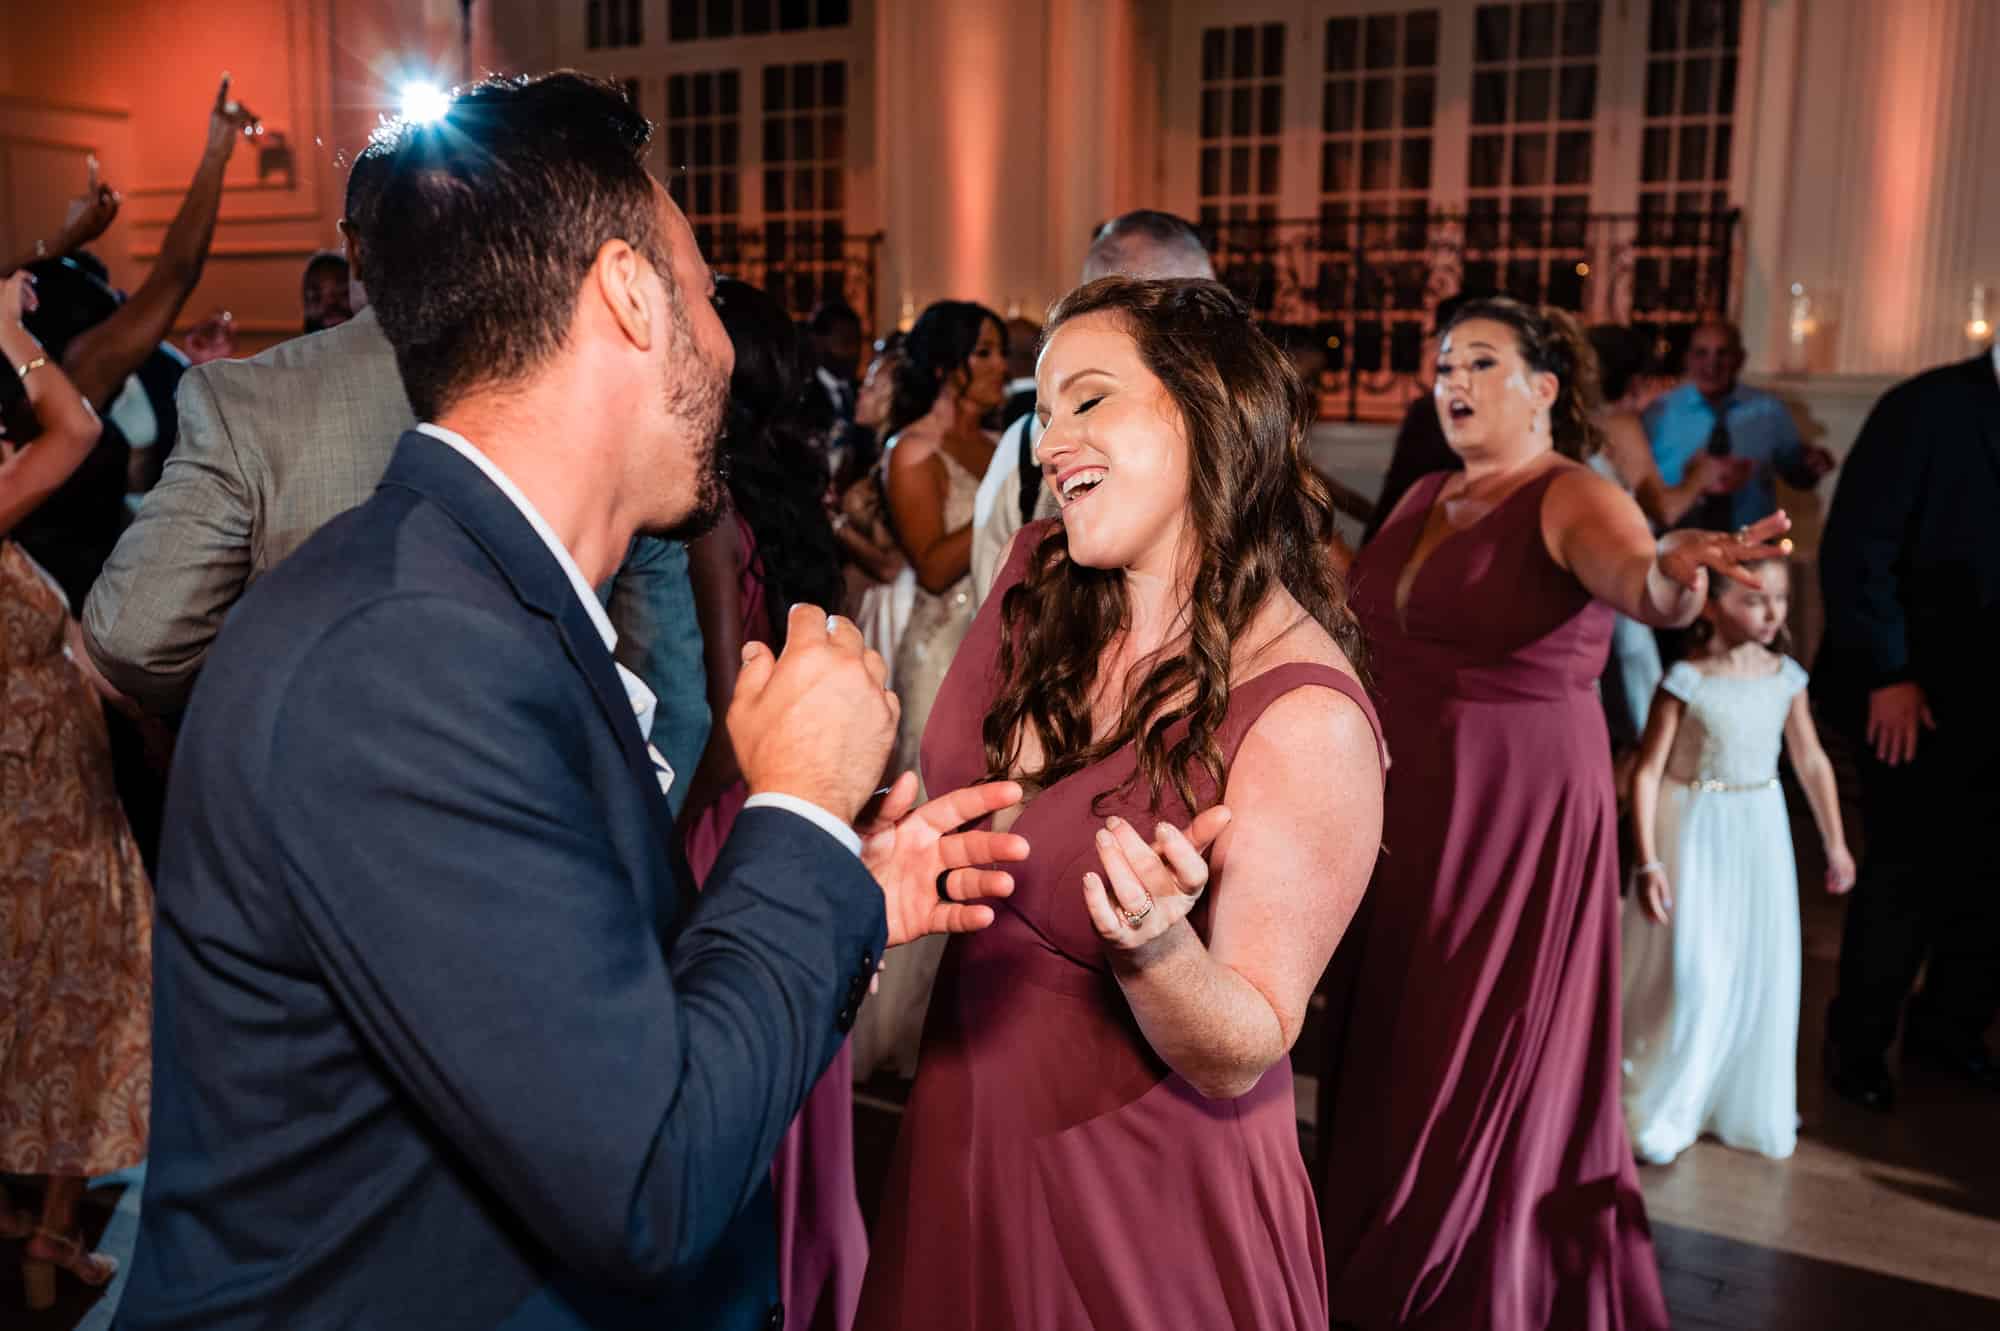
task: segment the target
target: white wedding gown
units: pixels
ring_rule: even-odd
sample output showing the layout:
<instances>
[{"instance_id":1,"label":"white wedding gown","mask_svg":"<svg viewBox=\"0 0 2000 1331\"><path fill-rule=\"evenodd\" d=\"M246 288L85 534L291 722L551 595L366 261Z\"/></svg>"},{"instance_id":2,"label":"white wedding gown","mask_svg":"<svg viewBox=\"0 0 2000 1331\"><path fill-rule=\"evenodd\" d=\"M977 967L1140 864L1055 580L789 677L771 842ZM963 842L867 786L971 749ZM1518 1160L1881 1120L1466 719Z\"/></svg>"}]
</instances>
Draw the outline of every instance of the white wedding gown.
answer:
<instances>
[{"instance_id":1,"label":"white wedding gown","mask_svg":"<svg viewBox=\"0 0 2000 1331\"><path fill-rule=\"evenodd\" d=\"M1657 841L1674 900L1670 925L1654 925L1643 916L1634 893L1623 918L1624 1103L1634 1150L1647 1163L1667 1163L1707 1132L1728 1145L1783 1159L1793 1153L1797 1134L1795 1069L1801 969L1799 886L1784 797L1776 779L1785 713L1808 677L1788 656L1773 675L1760 678L1714 678L1683 661L1668 671L1660 686L1686 704L1659 799Z\"/></svg>"}]
</instances>

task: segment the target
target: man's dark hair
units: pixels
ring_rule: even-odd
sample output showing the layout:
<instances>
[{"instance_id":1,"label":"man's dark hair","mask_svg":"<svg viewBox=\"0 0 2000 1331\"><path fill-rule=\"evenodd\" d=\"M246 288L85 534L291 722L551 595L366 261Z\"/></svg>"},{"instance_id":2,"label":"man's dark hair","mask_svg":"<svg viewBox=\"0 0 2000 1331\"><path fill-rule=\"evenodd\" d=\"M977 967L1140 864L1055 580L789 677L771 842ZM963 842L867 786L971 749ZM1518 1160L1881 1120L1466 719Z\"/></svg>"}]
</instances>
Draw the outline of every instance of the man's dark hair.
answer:
<instances>
[{"instance_id":1,"label":"man's dark hair","mask_svg":"<svg viewBox=\"0 0 2000 1331\"><path fill-rule=\"evenodd\" d=\"M302 275L302 286L309 289L316 276L323 271L336 272L341 279L348 277L349 265L345 256L337 251L325 250L316 253L309 259Z\"/></svg>"},{"instance_id":2,"label":"man's dark hair","mask_svg":"<svg viewBox=\"0 0 2000 1331\"><path fill-rule=\"evenodd\" d=\"M384 153L381 189L358 221L366 278L416 416L432 420L475 387L519 380L560 348L571 324L580 287L605 242L622 238L652 264L677 302L653 181L643 164L651 127L613 83L566 71L531 79L489 79L458 95L440 121L391 125L368 151Z\"/></svg>"},{"instance_id":3,"label":"man's dark hair","mask_svg":"<svg viewBox=\"0 0 2000 1331\"><path fill-rule=\"evenodd\" d=\"M830 334L837 326L846 325L858 330L862 329L862 320L857 311L843 300L829 300L818 305L811 314L808 327L811 334L819 338Z\"/></svg>"}]
</instances>

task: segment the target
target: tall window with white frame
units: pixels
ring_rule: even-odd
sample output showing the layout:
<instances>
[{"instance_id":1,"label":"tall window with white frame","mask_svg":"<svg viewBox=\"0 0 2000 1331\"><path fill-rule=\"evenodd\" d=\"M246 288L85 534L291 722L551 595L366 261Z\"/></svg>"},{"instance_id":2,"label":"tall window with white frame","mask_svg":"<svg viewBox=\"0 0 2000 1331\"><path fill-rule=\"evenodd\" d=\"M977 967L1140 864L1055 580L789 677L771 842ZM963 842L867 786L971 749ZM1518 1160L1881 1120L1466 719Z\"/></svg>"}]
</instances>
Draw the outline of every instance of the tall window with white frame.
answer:
<instances>
[{"instance_id":1,"label":"tall window with white frame","mask_svg":"<svg viewBox=\"0 0 2000 1331\"><path fill-rule=\"evenodd\" d=\"M681 42L741 36L753 36L847 26L851 17L851 0L668 0L668 41Z\"/></svg>"},{"instance_id":2,"label":"tall window with white frame","mask_svg":"<svg viewBox=\"0 0 2000 1331\"><path fill-rule=\"evenodd\" d=\"M1275 220L1278 215L1281 175L1286 28L1282 23L1207 28L1203 31L1199 192L1199 216L1204 225L1250 220Z\"/></svg>"},{"instance_id":3,"label":"tall window with white frame","mask_svg":"<svg viewBox=\"0 0 2000 1331\"><path fill-rule=\"evenodd\" d=\"M633 47L644 42L644 0L587 0L585 8L585 46L591 50Z\"/></svg>"},{"instance_id":4,"label":"tall window with white frame","mask_svg":"<svg viewBox=\"0 0 2000 1331\"><path fill-rule=\"evenodd\" d=\"M673 75L667 77L667 152L666 175L670 192L688 219L703 255L720 267L736 261L741 209L741 76L735 68Z\"/></svg>"},{"instance_id":5,"label":"tall window with white frame","mask_svg":"<svg viewBox=\"0 0 2000 1331\"><path fill-rule=\"evenodd\" d=\"M1371 263L1358 270L1349 258L1358 247L1381 259L1421 252L1427 240L1441 19L1437 8L1404 12L1332 17L1326 22L1321 117L1320 222L1327 256L1318 273L1317 305L1340 326L1327 341L1330 369L1343 369L1350 354L1362 370L1379 370L1387 341L1392 359L1413 369L1419 354L1426 294L1423 283L1386 280L1415 270L1405 265Z\"/></svg>"},{"instance_id":6,"label":"tall window with white frame","mask_svg":"<svg viewBox=\"0 0 2000 1331\"><path fill-rule=\"evenodd\" d=\"M1644 118L1640 155L1640 246L1684 246L1700 242L1705 231L1721 225L1729 207L1742 0L1651 0ZM1727 275L1702 272L1700 255L1685 251L1674 254L1639 254L1633 268L1633 303L1638 310L1666 307L1690 311L1705 303L1704 292Z\"/></svg>"},{"instance_id":7,"label":"tall window with white frame","mask_svg":"<svg viewBox=\"0 0 2000 1331\"><path fill-rule=\"evenodd\" d=\"M843 60L765 66L762 75L763 203L767 290L794 310L807 310L822 300L846 298L845 191L848 77Z\"/></svg>"},{"instance_id":8,"label":"tall window with white frame","mask_svg":"<svg viewBox=\"0 0 2000 1331\"><path fill-rule=\"evenodd\" d=\"M1473 68L1467 162L1466 288L1502 289L1523 300L1582 308L1587 271L1587 219L1591 201L1603 11L1601 0L1517 0L1513 3L1481 4L1473 15Z\"/></svg>"}]
</instances>

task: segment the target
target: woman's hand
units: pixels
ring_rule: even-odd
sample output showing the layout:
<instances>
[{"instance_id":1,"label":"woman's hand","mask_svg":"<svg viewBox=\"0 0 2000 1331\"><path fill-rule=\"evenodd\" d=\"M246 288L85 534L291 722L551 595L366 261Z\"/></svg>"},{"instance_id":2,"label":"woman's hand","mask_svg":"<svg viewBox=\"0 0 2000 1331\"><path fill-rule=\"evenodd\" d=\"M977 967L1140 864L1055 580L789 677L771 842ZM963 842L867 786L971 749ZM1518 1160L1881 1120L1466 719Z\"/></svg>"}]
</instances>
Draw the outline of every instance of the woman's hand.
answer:
<instances>
[{"instance_id":1,"label":"woman's hand","mask_svg":"<svg viewBox=\"0 0 2000 1331\"><path fill-rule=\"evenodd\" d=\"M1642 867L1638 872L1639 900L1643 913L1653 924L1664 925L1670 924L1673 905L1671 887L1664 868L1656 863Z\"/></svg>"},{"instance_id":2,"label":"woman's hand","mask_svg":"<svg viewBox=\"0 0 2000 1331\"><path fill-rule=\"evenodd\" d=\"M1856 882L1857 874L1856 864L1849 849L1843 844L1835 844L1826 848L1827 860L1826 889L1830 895L1843 895L1850 891Z\"/></svg>"},{"instance_id":3,"label":"woman's hand","mask_svg":"<svg viewBox=\"0 0 2000 1331\"><path fill-rule=\"evenodd\" d=\"M88 183L85 192L69 203L61 233L62 252L66 254L89 244L103 234L116 218L123 198L117 191L99 181L98 163L94 155L88 159Z\"/></svg>"},{"instance_id":4,"label":"woman's hand","mask_svg":"<svg viewBox=\"0 0 2000 1331\"><path fill-rule=\"evenodd\" d=\"M36 278L23 268L0 283L0 321L11 329L22 327L26 316L39 308L35 287Z\"/></svg>"},{"instance_id":5,"label":"woman's hand","mask_svg":"<svg viewBox=\"0 0 2000 1331\"><path fill-rule=\"evenodd\" d=\"M1096 835L1096 848L1106 876L1085 873L1083 891L1086 908L1101 938L1110 948L1132 955L1163 936L1189 915L1210 881L1206 853L1231 820L1229 808L1216 804L1197 816L1185 833L1165 821L1157 825L1151 845L1141 840L1133 827L1121 818L1111 817Z\"/></svg>"},{"instance_id":6,"label":"woman's hand","mask_svg":"<svg viewBox=\"0 0 2000 1331\"><path fill-rule=\"evenodd\" d=\"M212 153L220 152L226 154L232 151L237 137L254 137L262 133L262 122L254 112L230 96L232 77L226 72L222 77L211 112L208 130L207 150Z\"/></svg>"},{"instance_id":7,"label":"woman's hand","mask_svg":"<svg viewBox=\"0 0 2000 1331\"><path fill-rule=\"evenodd\" d=\"M1792 527L1789 515L1781 510L1732 534L1688 529L1671 533L1659 543L1658 567L1665 576L1690 592L1706 596L1710 570L1753 589L1761 588L1761 582L1743 566L1762 561L1787 558L1791 551L1791 541L1779 538Z\"/></svg>"}]
</instances>

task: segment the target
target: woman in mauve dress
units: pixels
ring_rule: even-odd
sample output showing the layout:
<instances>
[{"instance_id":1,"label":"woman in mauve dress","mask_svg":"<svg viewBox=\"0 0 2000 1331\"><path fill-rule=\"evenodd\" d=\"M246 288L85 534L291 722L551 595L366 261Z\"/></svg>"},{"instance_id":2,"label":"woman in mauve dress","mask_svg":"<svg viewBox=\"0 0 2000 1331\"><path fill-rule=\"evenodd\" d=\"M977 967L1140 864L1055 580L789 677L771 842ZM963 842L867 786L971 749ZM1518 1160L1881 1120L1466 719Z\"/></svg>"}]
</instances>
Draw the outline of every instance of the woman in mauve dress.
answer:
<instances>
[{"instance_id":1,"label":"woman in mauve dress","mask_svg":"<svg viewBox=\"0 0 2000 1331\"><path fill-rule=\"evenodd\" d=\"M1289 1053L1317 978L1352 913L1378 854L1383 762L1371 706L1355 672L1360 639L1324 553L1333 520L1325 489L1301 461L1310 406L1296 372L1225 289L1213 282L1104 279L1076 290L1054 310L1040 363L1037 456L1063 504L1060 520L1024 527L938 694L923 742L925 784L943 790L993 773L1020 777L1028 796L1012 825L1032 846L990 928L946 946L877 1230L858 1325L871 1331L1154 1331L1169 1327L1325 1331L1324 1267L1311 1187L1299 1149Z\"/></svg>"},{"instance_id":2,"label":"woman in mauve dress","mask_svg":"<svg viewBox=\"0 0 2000 1331\"><path fill-rule=\"evenodd\" d=\"M708 669L710 707L716 722L691 781L681 820L690 868L700 882L714 865L748 793L724 724L745 642L757 641L779 652L791 604L838 605L842 584L833 531L824 509L817 457L803 409L807 372L793 322L780 304L758 288L727 277L716 280L715 304L736 352L724 435L731 508L714 530L690 546L690 564ZM794 1119L773 1162L782 1300L788 1331L819 1325L849 1331L869 1247L856 1189L853 1142L851 1045L844 1043Z\"/></svg>"},{"instance_id":3,"label":"woman in mauve dress","mask_svg":"<svg viewBox=\"0 0 2000 1331\"><path fill-rule=\"evenodd\" d=\"M1778 553L1762 543L1786 530L1782 513L1734 536L1682 530L1656 544L1635 501L1583 463L1594 447L1595 361L1579 330L1564 314L1491 299L1459 308L1441 340L1434 396L1448 442L1466 463L1463 473L1436 473L1415 484L1353 567L1354 605L1374 649L1384 728L1396 763L1388 782L1383 861L1335 967L1319 1185L1335 1327L1604 1331L1666 1327L1666 1309L1621 1110L1617 850L1608 737L1594 686L1607 661L1614 610L1651 625L1686 625L1703 607L1711 573L1754 582L1741 565Z\"/></svg>"}]
</instances>

